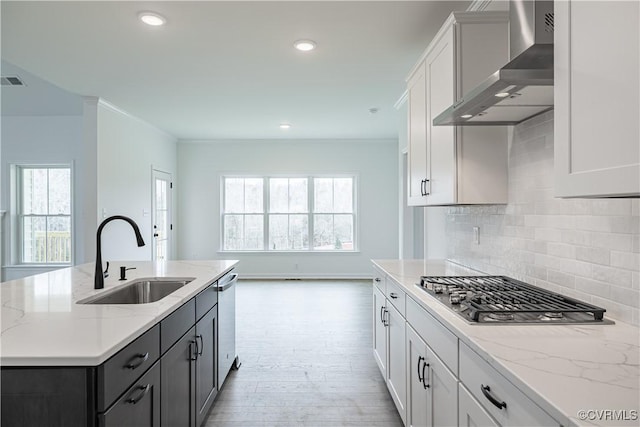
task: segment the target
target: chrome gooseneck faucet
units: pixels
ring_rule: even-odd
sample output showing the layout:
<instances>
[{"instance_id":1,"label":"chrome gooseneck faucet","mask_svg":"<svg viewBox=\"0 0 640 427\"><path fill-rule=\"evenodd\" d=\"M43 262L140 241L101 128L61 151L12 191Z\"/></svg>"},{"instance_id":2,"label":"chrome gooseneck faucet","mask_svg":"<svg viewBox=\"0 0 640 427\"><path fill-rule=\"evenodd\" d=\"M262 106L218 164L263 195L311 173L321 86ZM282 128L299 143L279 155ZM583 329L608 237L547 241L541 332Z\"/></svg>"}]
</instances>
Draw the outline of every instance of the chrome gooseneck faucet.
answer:
<instances>
[{"instance_id":1,"label":"chrome gooseneck faucet","mask_svg":"<svg viewBox=\"0 0 640 427\"><path fill-rule=\"evenodd\" d=\"M94 289L100 289L104 288L104 282L105 272L102 271L101 246L101 233L106 224L114 220L123 220L129 223L132 227L135 233L138 247L144 246L145 244L137 224L131 219L125 216L117 215L105 219L99 226L97 230L97 234L96 238L97 242L96 261L95 268Z\"/></svg>"}]
</instances>

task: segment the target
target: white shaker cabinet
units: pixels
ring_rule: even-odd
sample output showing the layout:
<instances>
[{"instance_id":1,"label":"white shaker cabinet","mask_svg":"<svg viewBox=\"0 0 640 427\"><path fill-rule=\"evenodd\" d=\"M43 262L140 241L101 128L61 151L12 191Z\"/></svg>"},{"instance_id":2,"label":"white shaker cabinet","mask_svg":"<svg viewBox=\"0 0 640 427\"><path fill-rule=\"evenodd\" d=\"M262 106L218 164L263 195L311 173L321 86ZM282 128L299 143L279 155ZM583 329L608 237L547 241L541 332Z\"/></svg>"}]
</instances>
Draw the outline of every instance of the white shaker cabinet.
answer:
<instances>
[{"instance_id":1,"label":"white shaker cabinet","mask_svg":"<svg viewBox=\"0 0 640 427\"><path fill-rule=\"evenodd\" d=\"M407 411L407 417L406 426L411 427L445 427L458 425L458 400L457 393L458 381L454 374L449 371L443 363L419 336L412 327L407 326Z\"/></svg>"},{"instance_id":2,"label":"white shaker cabinet","mask_svg":"<svg viewBox=\"0 0 640 427\"><path fill-rule=\"evenodd\" d=\"M640 196L640 3L636 1L557 1L554 5L555 10L554 71L555 77L554 138L556 197ZM612 23L604 30L594 30L594 23Z\"/></svg>"},{"instance_id":3,"label":"white shaker cabinet","mask_svg":"<svg viewBox=\"0 0 640 427\"><path fill-rule=\"evenodd\" d=\"M373 286L373 305L374 309L373 314L373 348L374 358L382 374L386 380L387 360L386 320L386 316L385 297L378 287Z\"/></svg>"},{"instance_id":4,"label":"white shaker cabinet","mask_svg":"<svg viewBox=\"0 0 640 427\"><path fill-rule=\"evenodd\" d=\"M406 416L406 365L405 346L406 322L398 310L393 305L388 304L387 326L388 334L388 367L386 377L387 385L396 406L401 417L404 423Z\"/></svg>"},{"instance_id":5,"label":"white shaker cabinet","mask_svg":"<svg viewBox=\"0 0 640 427\"><path fill-rule=\"evenodd\" d=\"M480 426L487 427L500 427L499 425L472 396L466 388L460 382L459 387L459 405L458 409L459 415L459 427L476 427Z\"/></svg>"},{"instance_id":6,"label":"white shaker cabinet","mask_svg":"<svg viewBox=\"0 0 640 427\"><path fill-rule=\"evenodd\" d=\"M426 134L427 130L426 115L426 86L425 66L424 61L413 74L408 81L408 132L409 140L408 149L409 153L408 158L407 182L408 196L407 203L411 206L420 206L426 204L427 178L429 175L427 159L427 145Z\"/></svg>"},{"instance_id":7,"label":"white shaker cabinet","mask_svg":"<svg viewBox=\"0 0 640 427\"><path fill-rule=\"evenodd\" d=\"M405 347L406 321L403 314L400 310L404 310L404 293L395 285L387 281L386 277L376 270L374 279L373 294L373 351L376 362L384 378L391 396L402 419L404 422L406 415L406 372Z\"/></svg>"},{"instance_id":8,"label":"white shaker cabinet","mask_svg":"<svg viewBox=\"0 0 640 427\"><path fill-rule=\"evenodd\" d=\"M467 92L475 87L508 61L508 14L501 12L453 12L431 43L407 80L409 97L409 205L441 205L507 203L507 176L508 136L506 127L486 126L457 127L453 126L433 126L433 119L457 101ZM421 91L423 86L425 92L423 97Z\"/></svg>"}]
</instances>

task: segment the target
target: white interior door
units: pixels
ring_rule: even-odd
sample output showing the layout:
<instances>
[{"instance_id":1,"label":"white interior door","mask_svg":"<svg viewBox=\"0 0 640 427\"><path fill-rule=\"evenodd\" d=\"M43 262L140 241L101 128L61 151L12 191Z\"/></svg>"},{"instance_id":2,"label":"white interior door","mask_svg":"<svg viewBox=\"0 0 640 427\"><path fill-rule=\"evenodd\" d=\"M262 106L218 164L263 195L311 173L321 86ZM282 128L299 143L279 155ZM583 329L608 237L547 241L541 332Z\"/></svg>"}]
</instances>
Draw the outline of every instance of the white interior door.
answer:
<instances>
[{"instance_id":1,"label":"white interior door","mask_svg":"<svg viewBox=\"0 0 640 427\"><path fill-rule=\"evenodd\" d=\"M161 261L170 259L172 228L171 210L172 202L172 189L171 174L153 169L152 174L152 196L153 200L152 207L153 245L153 260Z\"/></svg>"}]
</instances>

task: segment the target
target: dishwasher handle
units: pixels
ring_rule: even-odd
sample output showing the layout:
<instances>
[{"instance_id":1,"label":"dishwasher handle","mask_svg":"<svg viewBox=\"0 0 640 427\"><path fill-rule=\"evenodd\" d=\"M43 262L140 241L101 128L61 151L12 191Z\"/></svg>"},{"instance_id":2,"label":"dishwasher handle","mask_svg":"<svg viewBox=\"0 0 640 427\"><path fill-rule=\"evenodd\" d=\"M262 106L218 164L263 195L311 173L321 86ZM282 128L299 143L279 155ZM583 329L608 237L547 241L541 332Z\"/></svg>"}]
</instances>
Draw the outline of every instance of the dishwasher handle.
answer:
<instances>
[{"instance_id":1,"label":"dishwasher handle","mask_svg":"<svg viewBox=\"0 0 640 427\"><path fill-rule=\"evenodd\" d=\"M228 274L218 281L218 283L216 287L217 291L218 292L222 292L228 289L236 284L238 279L238 274L234 273L232 274Z\"/></svg>"}]
</instances>

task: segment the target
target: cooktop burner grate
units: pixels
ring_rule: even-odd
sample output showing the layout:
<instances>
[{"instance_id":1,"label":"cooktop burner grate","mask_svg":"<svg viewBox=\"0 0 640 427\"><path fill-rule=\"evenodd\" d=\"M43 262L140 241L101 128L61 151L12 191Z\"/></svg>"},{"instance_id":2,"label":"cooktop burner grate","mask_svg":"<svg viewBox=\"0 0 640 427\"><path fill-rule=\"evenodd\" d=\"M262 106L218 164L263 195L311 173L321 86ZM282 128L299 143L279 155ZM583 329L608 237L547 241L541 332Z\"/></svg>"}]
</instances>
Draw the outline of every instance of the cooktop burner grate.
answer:
<instances>
[{"instance_id":1,"label":"cooktop burner grate","mask_svg":"<svg viewBox=\"0 0 640 427\"><path fill-rule=\"evenodd\" d=\"M605 309L528 284L505 276L422 276L419 286L465 318L473 322L512 323L574 323L603 322Z\"/></svg>"}]
</instances>

